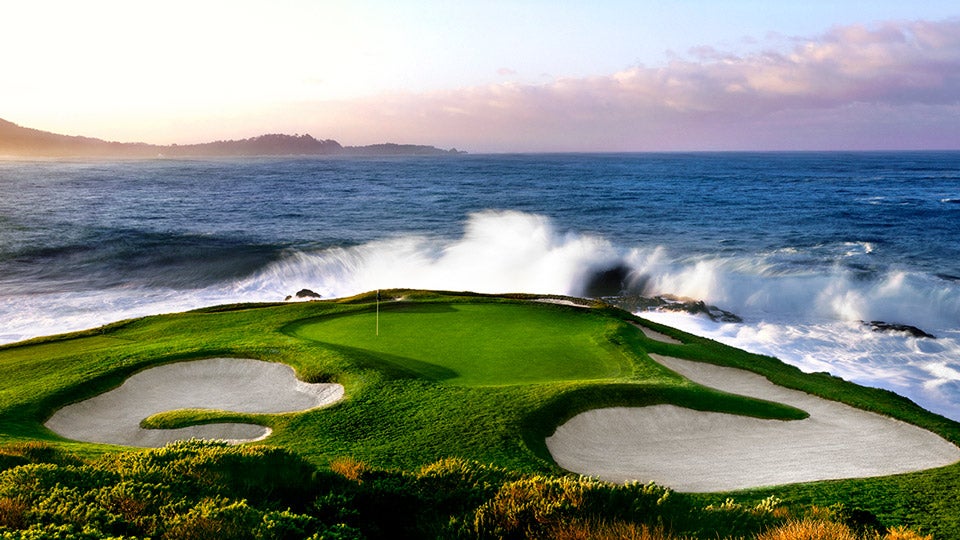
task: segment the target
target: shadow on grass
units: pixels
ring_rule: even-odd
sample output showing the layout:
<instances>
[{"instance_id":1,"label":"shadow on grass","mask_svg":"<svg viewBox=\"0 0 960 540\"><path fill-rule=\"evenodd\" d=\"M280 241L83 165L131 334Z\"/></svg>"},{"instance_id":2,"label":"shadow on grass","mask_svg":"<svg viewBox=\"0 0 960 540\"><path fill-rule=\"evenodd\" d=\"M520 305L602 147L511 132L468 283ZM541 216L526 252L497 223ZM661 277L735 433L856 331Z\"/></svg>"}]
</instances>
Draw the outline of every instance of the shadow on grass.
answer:
<instances>
[{"instance_id":1,"label":"shadow on grass","mask_svg":"<svg viewBox=\"0 0 960 540\"><path fill-rule=\"evenodd\" d=\"M457 371L435 364L407 357L372 351L366 349L317 341L320 345L340 354L359 369L372 369L382 373L391 379L408 379L412 378L425 379L439 382L455 378L460 375Z\"/></svg>"},{"instance_id":2,"label":"shadow on grass","mask_svg":"<svg viewBox=\"0 0 960 540\"><path fill-rule=\"evenodd\" d=\"M304 333L304 329L340 318L375 313L378 309L377 305L372 304L363 304L356 308L343 311L322 314L293 321L280 327L279 331L284 334L309 341L318 342L328 345L328 343ZM427 313L452 313L458 310L449 303L420 303L390 300L381 302L379 306L379 312L422 314Z\"/></svg>"}]
</instances>

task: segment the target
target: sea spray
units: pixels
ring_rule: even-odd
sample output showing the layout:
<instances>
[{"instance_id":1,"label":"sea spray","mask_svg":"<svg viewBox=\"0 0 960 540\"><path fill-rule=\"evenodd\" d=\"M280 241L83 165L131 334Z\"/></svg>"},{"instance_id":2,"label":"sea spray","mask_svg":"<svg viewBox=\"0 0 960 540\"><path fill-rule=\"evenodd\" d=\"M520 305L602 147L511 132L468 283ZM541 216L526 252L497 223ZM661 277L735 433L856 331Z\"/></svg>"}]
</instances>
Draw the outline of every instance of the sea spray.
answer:
<instances>
[{"instance_id":1,"label":"sea spray","mask_svg":"<svg viewBox=\"0 0 960 540\"><path fill-rule=\"evenodd\" d=\"M753 352L776 357L807 372L825 372L865 385L889 389L909 398L926 408L954 419L960 419L960 330L943 332L937 339L917 338L901 332L875 332L869 325L856 321L804 322L785 322L746 321L742 324L716 323L706 318L679 313L659 312L643 312L642 317Z\"/></svg>"},{"instance_id":2,"label":"sea spray","mask_svg":"<svg viewBox=\"0 0 960 540\"><path fill-rule=\"evenodd\" d=\"M821 268L801 267L789 272L771 265L765 256L703 259L697 260L671 259L661 250L655 253L656 261L640 260L634 253L629 262L638 264L637 275L643 275L641 293L650 296L667 294L706 301L748 318L780 321L809 319L833 321L879 320L913 325L933 331L960 328L960 283L927 274L897 270L878 271L867 274L857 269L837 264Z\"/></svg>"},{"instance_id":3,"label":"sea spray","mask_svg":"<svg viewBox=\"0 0 960 540\"><path fill-rule=\"evenodd\" d=\"M642 313L652 318L756 352L777 356L808 371L827 371L861 383L892 389L942 413L960 418L960 333L960 287L957 282L913 271L865 272L836 261L820 266L783 264L781 254L721 258L674 256L664 247L623 249L600 237L559 231L546 217L509 212L483 212L469 217L463 236L453 241L423 236L395 238L348 248L336 248L310 253L293 253L238 288L248 294L254 290L275 295L304 286L333 297L390 287L581 295L590 276L622 264L629 270L623 289L652 296L666 294L711 302L746 319L742 324L716 324L704 319L682 315ZM942 336L936 340L897 333L879 333L863 321L877 320L913 325ZM848 252L841 257L857 257L869 251L861 244L817 248L818 252Z\"/></svg>"},{"instance_id":4,"label":"sea spray","mask_svg":"<svg viewBox=\"0 0 960 540\"><path fill-rule=\"evenodd\" d=\"M423 236L410 236L378 241L347 248L335 248L306 253L296 252L275 263L239 286L240 291L268 291L276 295L300 288L310 288L328 297L341 297L379 288L414 288L495 293L524 292L546 294L579 295L583 293L583 285L590 273L616 263L620 254L609 241L595 236L560 232L549 219L542 216L513 212L486 211L471 215L466 222L463 235L453 240Z\"/></svg>"},{"instance_id":5,"label":"sea spray","mask_svg":"<svg viewBox=\"0 0 960 540\"><path fill-rule=\"evenodd\" d=\"M651 313L650 317L672 317L675 324L816 370L894 389L957 419L957 330L960 326L960 205L956 204L960 152L880 153L558 155L367 159L250 158L234 160L0 163L0 342L96 326L121 319L232 302L279 301L305 287L330 298L390 287L569 294L668 294L702 300L743 317L741 325L716 324L704 318ZM915 326L938 339L919 338L903 332L877 332L863 320Z\"/></svg>"}]
</instances>

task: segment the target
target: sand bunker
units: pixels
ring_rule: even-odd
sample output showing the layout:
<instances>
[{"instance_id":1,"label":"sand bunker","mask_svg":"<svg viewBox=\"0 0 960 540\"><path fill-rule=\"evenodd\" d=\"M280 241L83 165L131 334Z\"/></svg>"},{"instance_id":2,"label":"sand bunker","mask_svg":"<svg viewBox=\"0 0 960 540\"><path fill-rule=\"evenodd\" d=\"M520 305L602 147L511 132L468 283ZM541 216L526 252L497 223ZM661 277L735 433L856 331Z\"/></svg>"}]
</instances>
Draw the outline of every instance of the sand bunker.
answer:
<instances>
[{"instance_id":1,"label":"sand bunker","mask_svg":"<svg viewBox=\"0 0 960 540\"><path fill-rule=\"evenodd\" d=\"M217 439L240 442L262 439L270 433L269 428L251 424L229 423L201 425L169 430L143 429L139 424L145 418L161 412L187 408L213 409L245 413L280 413L307 410L336 402L343 397L344 389L340 384L309 384L298 380L292 368L283 364L246 359L216 358L163 365L134 374L119 387L87 400L69 405L59 410L45 423L46 427L64 437L81 441L145 447L159 447L173 441L192 438Z\"/></svg>"},{"instance_id":2,"label":"sand bunker","mask_svg":"<svg viewBox=\"0 0 960 540\"><path fill-rule=\"evenodd\" d=\"M670 344L683 344L682 342L674 338L639 324L633 323L648 339Z\"/></svg>"},{"instance_id":3,"label":"sand bunker","mask_svg":"<svg viewBox=\"0 0 960 540\"><path fill-rule=\"evenodd\" d=\"M534 300L538 302L581 308L590 309L591 306L568 299L550 298L541 298Z\"/></svg>"},{"instance_id":4,"label":"sand bunker","mask_svg":"<svg viewBox=\"0 0 960 540\"><path fill-rule=\"evenodd\" d=\"M633 408L621 407L592 410L578 415L561 426L545 443L561 468L614 482L653 481L680 491L697 492L720 491L821 480L889 475L947 465L960 460L960 449L939 436L916 426L769 383L765 377L745 371L651 354L665 366L698 383L729 392L792 405L808 412L811 417L797 421L764 420L727 414L697 411L670 405Z\"/></svg>"}]
</instances>

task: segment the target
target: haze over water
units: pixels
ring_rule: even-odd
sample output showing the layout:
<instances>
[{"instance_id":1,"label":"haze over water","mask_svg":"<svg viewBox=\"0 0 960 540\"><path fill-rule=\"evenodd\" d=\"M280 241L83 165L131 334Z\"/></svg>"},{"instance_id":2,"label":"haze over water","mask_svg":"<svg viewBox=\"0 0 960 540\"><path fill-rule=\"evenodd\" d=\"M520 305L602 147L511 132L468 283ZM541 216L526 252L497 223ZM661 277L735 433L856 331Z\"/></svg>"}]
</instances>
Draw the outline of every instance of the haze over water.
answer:
<instances>
[{"instance_id":1,"label":"haze over water","mask_svg":"<svg viewBox=\"0 0 960 540\"><path fill-rule=\"evenodd\" d=\"M583 295L592 275L621 265L629 270L626 286L645 295L668 294L702 300L742 316L744 323L716 323L698 316L644 312L646 317L793 363L808 371L824 371L868 385L892 389L943 415L960 418L960 152L914 153L766 153L494 155L369 159L309 158L194 160L0 162L0 339L1 343L94 326L130 317L240 301L278 301L304 287L331 298L391 287ZM938 339L874 332L861 320L916 325Z\"/></svg>"}]
</instances>

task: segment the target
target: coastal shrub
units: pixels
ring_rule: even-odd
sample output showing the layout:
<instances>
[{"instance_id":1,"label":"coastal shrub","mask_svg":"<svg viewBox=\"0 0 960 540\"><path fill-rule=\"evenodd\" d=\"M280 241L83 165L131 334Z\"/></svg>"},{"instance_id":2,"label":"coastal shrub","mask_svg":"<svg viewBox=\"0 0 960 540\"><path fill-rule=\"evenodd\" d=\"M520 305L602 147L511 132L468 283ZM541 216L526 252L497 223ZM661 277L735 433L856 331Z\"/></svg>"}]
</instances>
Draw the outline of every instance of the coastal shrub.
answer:
<instances>
[{"instance_id":1,"label":"coastal shrub","mask_svg":"<svg viewBox=\"0 0 960 540\"><path fill-rule=\"evenodd\" d=\"M860 540L856 534L844 524L827 521L806 519L799 521L792 521L756 536L756 540Z\"/></svg>"},{"instance_id":2,"label":"coastal shrub","mask_svg":"<svg viewBox=\"0 0 960 540\"><path fill-rule=\"evenodd\" d=\"M535 477L506 483L492 499L478 508L474 517L474 530L479 538L499 538L503 539L540 537L545 534L545 525L572 519L574 512L584 503L583 484L570 478L556 478Z\"/></svg>"},{"instance_id":3,"label":"coastal shrub","mask_svg":"<svg viewBox=\"0 0 960 540\"><path fill-rule=\"evenodd\" d=\"M887 530L873 514L837 504L831 507L796 505L788 508L775 495L742 503L730 498L707 505L705 499L652 484L614 484L584 477L526 474L459 458L443 459L411 471L380 469L354 459L338 459L333 471L317 470L296 455L276 448L189 441L158 449L126 451L81 464L30 463L0 471L0 538L103 538L146 537L162 539L209 538L224 540L235 538L291 539L476 538L695 540L932 540L900 526Z\"/></svg>"},{"instance_id":4,"label":"coastal shrub","mask_svg":"<svg viewBox=\"0 0 960 540\"><path fill-rule=\"evenodd\" d=\"M2 497L0 500L0 527L15 529L21 529L27 527L27 512L29 508L25 502L19 499L10 497Z\"/></svg>"},{"instance_id":5,"label":"coastal shrub","mask_svg":"<svg viewBox=\"0 0 960 540\"><path fill-rule=\"evenodd\" d=\"M501 468L458 458L448 458L427 465L412 474L422 501L436 512L451 516L458 515L471 511L495 495L504 482L520 479L520 475Z\"/></svg>"},{"instance_id":6,"label":"coastal shrub","mask_svg":"<svg viewBox=\"0 0 960 540\"><path fill-rule=\"evenodd\" d=\"M480 463L476 461L459 458L445 458L424 466L414 472L415 477L422 483L431 484L436 488L460 488L467 486L472 489L481 489L485 490L499 485L508 479L517 479L520 475L504 468Z\"/></svg>"},{"instance_id":7,"label":"coastal shrub","mask_svg":"<svg viewBox=\"0 0 960 540\"><path fill-rule=\"evenodd\" d=\"M0 451L0 471L6 470L11 468L30 463L28 459L20 455L10 454Z\"/></svg>"},{"instance_id":8,"label":"coastal shrub","mask_svg":"<svg viewBox=\"0 0 960 540\"><path fill-rule=\"evenodd\" d=\"M602 521L586 521L576 520L571 522L551 526L547 532L547 536L554 540L684 540L667 532L662 526L641 525L619 521L612 522Z\"/></svg>"},{"instance_id":9,"label":"coastal shrub","mask_svg":"<svg viewBox=\"0 0 960 540\"><path fill-rule=\"evenodd\" d=\"M232 447L222 442L192 440L173 443L162 448L146 452L127 452L103 458L99 464L102 468L116 471L122 478L135 477L142 481L163 484L174 487L181 496L207 497L226 496L259 502L274 501L279 506L301 506L311 499L315 468L298 455L284 449L258 445L254 446Z\"/></svg>"},{"instance_id":10,"label":"coastal shrub","mask_svg":"<svg viewBox=\"0 0 960 540\"><path fill-rule=\"evenodd\" d=\"M352 538L354 533L359 532L363 538L411 538L422 537L418 529L434 515L434 509L424 503L414 478L408 473L371 468L362 462L351 459L339 459L332 465L337 471L317 486L320 491L312 503L311 514L327 527L334 525L344 525L329 532L334 537Z\"/></svg>"},{"instance_id":11,"label":"coastal shrub","mask_svg":"<svg viewBox=\"0 0 960 540\"><path fill-rule=\"evenodd\" d=\"M311 516L292 512L288 510L278 511L264 511L250 506L247 502L220 498L211 498L203 500L188 510L172 516L160 538L174 540L202 539L221 540L232 539L297 540L311 536L321 527L318 521Z\"/></svg>"},{"instance_id":12,"label":"coastal shrub","mask_svg":"<svg viewBox=\"0 0 960 540\"><path fill-rule=\"evenodd\" d=\"M348 480L359 484L363 482L363 475L367 473L372 469L367 464L351 457L341 457L331 461L329 465L331 472L339 475Z\"/></svg>"},{"instance_id":13,"label":"coastal shrub","mask_svg":"<svg viewBox=\"0 0 960 540\"><path fill-rule=\"evenodd\" d=\"M0 472L0 497L14 497L31 503L46 496L54 488L68 486L85 492L112 483L116 480L116 476L107 471L98 471L86 466L80 467L41 463L24 465Z\"/></svg>"},{"instance_id":14,"label":"coastal shrub","mask_svg":"<svg viewBox=\"0 0 960 540\"><path fill-rule=\"evenodd\" d=\"M206 537L207 532L220 539L236 537L279 538L305 538L318 530L314 518L291 511L289 501L306 507L312 498L314 468L297 456L282 450L259 447L240 448L217 444L191 442L174 444L157 450L123 452L80 467L42 463L18 466L0 473L0 527L26 534L40 526L74 527L67 532L101 537L140 536L182 538ZM247 498L260 506L253 507Z\"/></svg>"},{"instance_id":15,"label":"coastal shrub","mask_svg":"<svg viewBox=\"0 0 960 540\"><path fill-rule=\"evenodd\" d=\"M793 520L760 534L756 536L756 540L933 540L933 536L925 536L901 526L895 527L884 532L861 530L842 522L820 519L805 518L800 520Z\"/></svg>"},{"instance_id":16,"label":"coastal shrub","mask_svg":"<svg viewBox=\"0 0 960 540\"><path fill-rule=\"evenodd\" d=\"M419 536L418 532L419 522L433 514L433 509L424 505L415 483L410 481L409 477L399 472L387 471L375 471L368 475L354 500L361 519L358 527L366 537L373 538L415 538Z\"/></svg>"},{"instance_id":17,"label":"coastal shrub","mask_svg":"<svg viewBox=\"0 0 960 540\"><path fill-rule=\"evenodd\" d=\"M233 539L240 540L247 539L254 540L261 515L243 501L231 501L223 499L205 499L184 514L172 518L162 538L166 540L214 540Z\"/></svg>"},{"instance_id":18,"label":"coastal shrub","mask_svg":"<svg viewBox=\"0 0 960 540\"><path fill-rule=\"evenodd\" d=\"M725 536L747 533L756 533L767 529L774 525L782 523L789 515L788 509L780 506L782 501L774 496L770 496L751 506L737 502L732 498L728 498L722 504L709 505L694 513L694 517L688 520L689 523L698 523L698 527L693 531L701 535L709 532L716 535Z\"/></svg>"},{"instance_id":19,"label":"coastal shrub","mask_svg":"<svg viewBox=\"0 0 960 540\"><path fill-rule=\"evenodd\" d=\"M673 502L670 490L653 484L642 485L638 484L616 485L585 478L532 476L504 484L493 497L474 511L473 531L479 538L549 538L554 527L574 520L605 519L622 520L639 524L662 525L680 513L681 506Z\"/></svg>"},{"instance_id":20,"label":"coastal shrub","mask_svg":"<svg viewBox=\"0 0 960 540\"><path fill-rule=\"evenodd\" d=\"M879 537L887 533L887 529L874 514L866 510L859 508L849 508L841 503L837 503L829 508L830 514L830 520L846 525L855 533L862 536L875 536Z\"/></svg>"},{"instance_id":21,"label":"coastal shrub","mask_svg":"<svg viewBox=\"0 0 960 540\"><path fill-rule=\"evenodd\" d=\"M105 535L101 532L87 527L81 527L70 524L34 524L27 528L20 530L0 530L0 539L5 540L49 540L53 539L62 540L101 540L105 539L116 540L124 540L121 536Z\"/></svg>"},{"instance_id":22,"label":"coastal shrub","mask_svg":"<svg viewBox=\"0 0 960 540\"><path fill-rule=\"evenodd\" d=\"M883 540L933 540L933 535L922 535L916 532L901 526L890 528L885 536L884 534Z\"/></svg>"},{"instance_id":23,"label":"coastal shrub","mask_svg":"<svg viewBox=\"0 0 960 540\"><path fill-rule=\"evenodd\" d=\"M50 444L38 441L11 443L0 445L0 471L27 464L48 463L66 465L79 465L83 461L74 455Z\"/></svg>"},{"instance_id":24,"label":"coastal shrub","mask_svg":"<svg viewBox=\"0 0 960 540\"><path fill-rule=\"evenodd\" d=\"M176 506L178 501L171 496L166 486L161 484L147 484L130 480L123 480L116 484L102 487L94 495L94 500L101 507L120 518L118 524L123 524L125 534L139 534L154 535L163 525L161 514L165 512L170 513Z\"/></svg>"},{"instance_id":25,"label":"coastal shrub","mask_svg":"<svg viewBox=\"0 0 960 540\"><path fill-rule=\"evenodd\" d=\"M344 524L337 524L330 526L325 526L319 531L310 536L307 540L365 540L363 534L357 529Z\"/></svg>"},{"instance_id":26,"label":"coastal shrub","mask_svg":"<svg viewBox=\"0 0 960 540\"><path fill-rule=\"evenodd\" d=\"M312 503L311 514L322 522L347 525L352 523L355 527L360 521L360 515L356 501L356 490L344 490L342 491L334 491L318 496Z\"/></svg>"}]
</instances>

